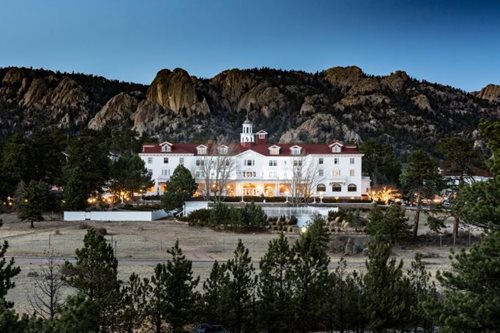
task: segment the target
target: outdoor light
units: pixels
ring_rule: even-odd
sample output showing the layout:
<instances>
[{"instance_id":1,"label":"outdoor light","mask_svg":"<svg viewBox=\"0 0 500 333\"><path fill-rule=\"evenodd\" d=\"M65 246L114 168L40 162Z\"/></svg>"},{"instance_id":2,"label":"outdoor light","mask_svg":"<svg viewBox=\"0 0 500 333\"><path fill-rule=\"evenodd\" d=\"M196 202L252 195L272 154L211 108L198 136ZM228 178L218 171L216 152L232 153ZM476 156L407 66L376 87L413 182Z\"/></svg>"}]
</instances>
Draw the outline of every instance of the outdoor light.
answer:
<instances>
[{"instance_id":1,"label":"outdoor light","mask_svg":"<svg viewBox=\"0 0 500 333\"><path fill-rule=\"evenodd\" d=\"M307 227L303 226L304 227L300 227L302 228L300 229L302 233L305 233L307 231Z\"/></svg>"}]
</instances>

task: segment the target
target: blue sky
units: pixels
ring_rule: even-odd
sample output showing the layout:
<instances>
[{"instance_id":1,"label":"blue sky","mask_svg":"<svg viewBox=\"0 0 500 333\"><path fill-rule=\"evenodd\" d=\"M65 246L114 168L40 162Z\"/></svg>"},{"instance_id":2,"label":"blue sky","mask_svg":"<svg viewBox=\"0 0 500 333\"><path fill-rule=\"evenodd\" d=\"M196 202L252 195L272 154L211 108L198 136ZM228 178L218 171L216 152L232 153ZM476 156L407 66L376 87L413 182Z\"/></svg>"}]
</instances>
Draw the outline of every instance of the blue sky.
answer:
<instances>
[{"instance_id":1,"label":"blue sky","mask_svg":"<svg viewBox=\"0 0 500 333\"><path fill-rule=\"evenodd\" d=\"M271 67L302 70L313 72L336 66L357 65L370 74L386 74L399 69L407 71L413 77L455 86L468 91L477 90L489 83L500 83L500 1L492 1L343 0L274 1L270 0L81 0L0 0L0 66L32 66L64 71L73 71L96 74L119 80L150 83L159 69L181 67L193 75L209 78L227 68Z\"/></svg>"}]
</instances>

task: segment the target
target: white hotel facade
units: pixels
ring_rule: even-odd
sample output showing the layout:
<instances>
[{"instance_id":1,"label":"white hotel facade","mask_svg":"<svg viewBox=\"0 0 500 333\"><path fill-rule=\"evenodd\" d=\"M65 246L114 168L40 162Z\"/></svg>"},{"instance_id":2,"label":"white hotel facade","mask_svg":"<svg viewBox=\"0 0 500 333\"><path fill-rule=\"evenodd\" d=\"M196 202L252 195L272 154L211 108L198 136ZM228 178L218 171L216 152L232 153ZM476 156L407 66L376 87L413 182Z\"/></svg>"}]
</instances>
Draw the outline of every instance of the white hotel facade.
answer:
<instances>
[{"instance_id":1,"label":"white hotel facade","mask_svg":"<svg viewBox=\"0 0 500 333\"><path fill-rule=\"evenodd\" d=\"M251 121L247 120L243 123L239 144L215 146L211 143L204 144L176 143L144 144L140 155L156 184L146 194L160 194L165 191L166 185L177 166L182 163L192 174L199 185L197 196L205 193L207 163L213 163L214 158L223 158L225 164L230 165L223 192L229 196L246 196L285 197L291 195L298 187L298 192L303 191L305 187L309 197L360 198L366 195L370 189L370 178L362 176L362 155L355 145L345 145L337 141L324 144L271 144L267 142L267 132L261 131L254 133ZM216 177L212 169L210 177Z\"/></svg>"}]
</instances>

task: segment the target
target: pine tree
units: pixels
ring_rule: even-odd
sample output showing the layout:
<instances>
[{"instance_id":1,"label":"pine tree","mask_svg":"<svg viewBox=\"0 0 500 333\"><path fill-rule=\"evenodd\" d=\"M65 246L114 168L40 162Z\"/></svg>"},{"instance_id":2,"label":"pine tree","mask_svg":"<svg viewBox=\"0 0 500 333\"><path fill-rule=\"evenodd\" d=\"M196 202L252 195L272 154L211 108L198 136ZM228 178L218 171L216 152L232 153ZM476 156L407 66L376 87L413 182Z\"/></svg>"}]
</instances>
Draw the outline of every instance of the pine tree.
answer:
<instances>
[{"instance_id":1,"label":"pine tree","mask_svg":"<svg viewBox=\"0 0 500 333\"><path fill-rule=\"evenodd\" d=\"M219 265L218 261L215 261L212 267L209 277L203 284L202 307L201 316L204 322L211 323L226 323L226 312L228 297L227 295L230 278L227 269L227 265L223 263Z\"/></svg>"},{"instance_id":2,"label":"pine tree","mask_svg":"<svg viewBox=\"0 0 500 333\"><path fill-rule=\"evenodd\" d=\"M132 333L141 328L146 317L147 297L148 297L147 288L149 280L145 279L140 279L136 273L130 274L130 276L127 284L123 286L121 292L123 296L122 304L119 313L120 331L128 333Z\"/></svg>"},{"instance_id":3,"label":"pine tree","mask_svg":"<svg viewBox=\"0 0 500 333\"><path fill-rule=\"evenodd\" d=\"M227 268L230 278L227 288L227 316L229 331L239 333L246 332L253 332L253 322L254 311L253 307L254 300L254 289L255 285L254 270L249 254L249 250L245 247L240 239L234 252L234 257L227 262Z\"/></svg>"},{"instance_id":4,"label":"pine tree","mask_svg":"<svg viewBox=\"0 0 500 333\"><path fill-rule=\"evenodd\" d=\"M195 318L195 306L199 298L198 294L195 290L199 282L199 277L194 279L192 269L192 262L186 259L179 246L179 242L177 240L175 245L166 252L172 257L166 263L165 276L164 280L166 284L165 288L166 292L165 297L165 317L170 326L173 333L178 333L183 332L183 326L189 323L193 323Z\"/></svg>"},{"instance_id":5,"label":"pine tree","mask_svg":"<svg viewBox=\"0 0 500 333\"><path fill-rule=\"evenodd\" d=\"M324 291L324 287L328 278L328 267L330 259L327 254L328 240L328 236L323 218L319 216L315 216L312 223L308 228L306 232L302 234L292 248L292 265L293 265L291 277L292 281L292 288L294 296L293 303L296 316L295 320L295 324L300 332L307 332L316 328L321 319L320 316Z\"/></svg>"},{"instance_id":6,"label":"pine tree","mask_svg":"<svg viewBox=\"0 0 500 333\"><path fill-rule=\"evenodd\" d=\"M387 329L402 329L408 326L410 322L410 310L411 298L409 281L403 274L403 262L401 261L397 264L394 258L390 259L391 247L388 243L381 241L372 241L369 246L368 259L366 263L367 272L364 276L363 280L364 284L364 310L367 321L368 328L374 332L382 332Z\"/></svg>"},{"instance_id":7,"label":"pine tree","mask_svg":"<svg viewBox=\"0 0 500 333\"><path fill-rule=\"evenodd\" d=\"M380 207L376 206L370 213L369 222L366 228L366 233L376 239L394 244L408 238L410 234L410 226L408 223L408 219L405 215L405 212L397 205L392 205L384 212Z\"/></svg>"},{"instance_id":8,"label":"pine tree","mask_svg":"<svg viewBox=\"0 0 500 333\"><path fill-rule=\"evenodd\" d=\"M417 150L409 155L408 162L401 175L401 183L406 192L409 197L416 196L416 210L413 231L413 237L417 237L422 201L425 198L429 198L435 195L442 186L442 180L438 170L438 165L434 160L430 158L428 154L422 150Z\"/></svg>"},{"instance_id":9,"label":"pine tree","mask_svg":"<svg viewBox=\"0 0 500 333\"><path fill-rule=\"evenodd\" d=\"M145 191L154 184L148 171L144 165L144 161L136 154L126 153L111 165L109 187L110 191L123 199L127 195L131 195L135 192Z\"/></svg>"},{"instance_id":10,"label":"pine tree","mask_svg":"<svg viewBox=\"0 0 500 333\"><path fill-rule=\"evenodd\" d=\"M97 234L94 229L89 229L84 238L84 247L76 250L76 263L65 262L65 278L69 286L76 289L78 300L72 300L67 308L70 312L76 305L76 310L88 311L95 314L94 322L97 326L93 329L98 332L104 332L116 327L117 314L121 304L121 282L117 276L117 259L115 258L112 246L108 244L103 236ZM92 309L84 310L80 309L83 306L88 306Z\"/></svg>"},{"instance_id":11,"label":"pine tree","mask_svg":"<svg viewBox=\"0 0 500 333\"><path fill-rule=\"evenodd\" d=\"M23 182L20 183L16 192L15 200L16 204L16 211L18 216L22 221L26 220L30 222L30 227L34 229L34 221L43 221L43 212L48 205L49 199L49 188L47 184L41 181L36 181L32 180L26 187Z\"/></svg>"},{"instance_id":12,"label":"pine tree","mask_svg":"<svg viewBox=\"0 0 500 333\"><path fill-rule=\"evenodd\" d=\"M437 278L444 288L444 298L441 308L440 320L444 327L443 332L478 332L491 333L500 331L500 232L496 231L488 233L481 242L473 246L468 253L464 249L453 256L451 266L452 270L438 274Z\"/></svg>"},{"instance_id":13,"label":"pine tree","mask_svg":"<svg viewBox=\"0 0 500 333\"><path fill-rule=\"evenodd\" d=\"M155 333L161 333L165 317L166 307L165 296L167 292L165 279L166 275L166 265L162 263L155 266L154 273L150 280L146 280L146 285L147 303L145 309L145 315L149 322L152 326Z\"/></svg>"},{"instance_id":14,"label":"pine tree","mask_svg":"<svg viewBox=\"0 0 500 333\"><path fill-rule=\"evenodd\" d=\"M258 308L258 315L260 327L268 332L289 332L292 328L291 318L293 318L292 297L292 293L290 275L292 270L291 259L291 250L286 237L281 233L279 238L271 240L266 253L260 262L260 270L257 294L259 299Z\"/></svg>"},{"instance_id":15,"label":"pine tree","mask_svg":"<svg viewBox=\"0 0 500 333\"><path fill-rule=\"evenodd\" d=\"M198 186L190 171L185 167L183 165L179 164L175 169L169 181L166 186L166 191L163 195L161 201L162 201L162 205L166 210L179 209L181 208L185 201L190 199L194 194Z\"/></svg>"}]
</instances>

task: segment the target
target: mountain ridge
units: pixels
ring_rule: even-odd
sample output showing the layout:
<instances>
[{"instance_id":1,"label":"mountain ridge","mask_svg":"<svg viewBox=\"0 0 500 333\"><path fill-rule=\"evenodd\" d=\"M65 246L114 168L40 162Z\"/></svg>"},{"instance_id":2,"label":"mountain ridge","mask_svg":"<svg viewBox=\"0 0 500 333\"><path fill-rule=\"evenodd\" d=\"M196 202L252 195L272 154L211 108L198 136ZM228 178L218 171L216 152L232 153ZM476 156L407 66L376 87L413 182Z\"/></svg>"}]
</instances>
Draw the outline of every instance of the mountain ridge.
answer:
<instances>
[{"instance_id":1,"label":"mountain ridge","mask_svg":"<svg viewBox=\"0 0 500 333\"><path fill-rule=\"evenodd\" d=\"M371 138L391 144L395 150L402 153L421 147L429 149L442 137L461 134L474 140L477 136L476 128L480 119L500 119L500 85L488 85L480 91L471 93L455 88L412 78L405 71L397 71L385 76L368 75L356 66L330 68L321 72L313 73L266 68L254 69L228 69L210 78L198 78L179 68L160 70L149 85L109 80L99 76L14 67L0 68L0 136L5 137L14 132L29 132L56 126L71 133L86 128L134 129L142 133L173 141L200 141L222 135L237 139L241 123L248 113L258 129L265 129L273 142L323 142L336 139L358 143Z\"/></svg>"}]
</instances>

